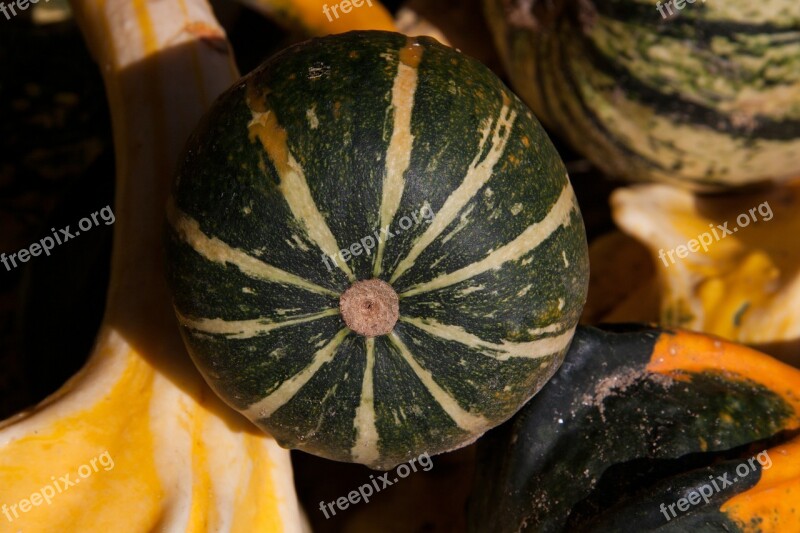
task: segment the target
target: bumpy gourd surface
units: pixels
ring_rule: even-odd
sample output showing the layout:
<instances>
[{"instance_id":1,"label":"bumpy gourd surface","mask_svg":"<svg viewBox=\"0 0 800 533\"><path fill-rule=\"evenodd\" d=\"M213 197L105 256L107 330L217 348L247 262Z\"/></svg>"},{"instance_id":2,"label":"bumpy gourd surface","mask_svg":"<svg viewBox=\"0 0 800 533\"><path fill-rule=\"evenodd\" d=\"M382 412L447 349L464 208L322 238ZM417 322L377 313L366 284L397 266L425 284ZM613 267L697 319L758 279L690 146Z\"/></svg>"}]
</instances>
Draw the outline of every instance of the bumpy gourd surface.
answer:
<instances>
[{"instance_id":1,"label":"bumpy gourd surface","mask_svg":"<svg viewBox=\"0 0 800 533\"><path fill-rule=\"evenodd\" d=\"M800 531L800 460L800 397L797 393L800 371L757 351L702 334L679 330L671 331L636 325L615 325L604 330L580 327L561 368L536 397L527 403L511 421L484 437L478 445L477 471L467 516L470 532L574 531L615 532L628 530L669 532L720 531L743 533ZM675 502L703 489L707 498L676 508Z\"/></svg>"},{"instance_id":2,"label":"bumpy gourd surface","mask_svg":"<svg viewBox=\"0 0 800 533\"><path fill-rule=\"evenodd\" d=\"M547 381L563 359L585 300L588 264L583 223L562 162L533 114L484 66L432 40L379 32L356 32L302 43L272 58L220 98L189 143L169 210L170 280L185 339L195 361L217 393L283 444L333 459L387 468L424 452L436 453L465 445L510 416ZM339 311L339 296L356 281L376 278L388 282L399 297L399 319L389 334L368 338L348 329ZM330 257L361 242L361 252L346 260ZM365 236L383 237L367 254Z\"/></svg>"},{"instance_id":3,"label":"bumpy gourd surface","mask_svg":"<svg viewBox=\"0 0 800 533\"><path fill-rule=\"evenodd\" d=\"M684 8L662 17L654 3L639 0L528 2L521 0L484 0L488 19L515 89L545 124L558 130L573 146L609 174L627 179L669 182L701 189L719 189L763 181L790 179L800 174L800 42L796 39L800 17L800 4L794 0L699 2L683 4Z\"/></svg>"}]
</instances>

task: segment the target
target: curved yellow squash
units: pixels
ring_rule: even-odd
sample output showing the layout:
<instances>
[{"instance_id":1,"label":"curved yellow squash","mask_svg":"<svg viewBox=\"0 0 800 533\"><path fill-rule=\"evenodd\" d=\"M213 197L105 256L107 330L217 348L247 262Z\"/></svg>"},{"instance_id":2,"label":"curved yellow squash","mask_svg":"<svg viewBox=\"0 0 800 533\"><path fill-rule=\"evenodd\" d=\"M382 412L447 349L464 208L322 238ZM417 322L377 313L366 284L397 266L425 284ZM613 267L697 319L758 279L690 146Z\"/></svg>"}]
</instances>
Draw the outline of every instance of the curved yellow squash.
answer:
<instances>
[{"instance_id":1,"label":"curved yellow squash","mask_svg":"<svg viewBox=\"0 0 800 533\"><path fill-rule=\"evenodd\" d=\"M646 246L650 250L660 289L660 322L667 326L678 326L714 334L735 341L751 345L796 365L800 365L800 211L800 179L785 185L729 196L703 196L662 185L647 185L618 189L612 196L613 216L618 226Z\"/></svg>"},{"instance_id":2,"label":"curved yellow squash","mask_svg":"<svg viewBox=\"0 0 800 533\"><path fill-rule=\"evenodd\" d=\"M274 19L279 23L289 28L298 30L307 35L316 36L343 33L355 30L374 30L397 31L391 15L378 0L356 0L357 7L349 0L345 7L347 13L343 12L340 6L341 0L239 0L244 4Z\"/></svg>"},{"instance_id":3,"label":"curved yellow squash","mask_svg":"<svg viewBox=\"0 0 800 533\"><path fill-rule=\"evenodd\" d=\"M220 402L192 366L177 331L162 275L161 236L163 209L175 163L189 132L213 98L238 78L225 37L204 0L74 0L73 9L103 73L112 110L118 170L112 274L105 319L87 366L45 402L0 424L0 531L161 532L297 532L305 529L293 485L289 453Z\"/></svg>"}]
</instances>

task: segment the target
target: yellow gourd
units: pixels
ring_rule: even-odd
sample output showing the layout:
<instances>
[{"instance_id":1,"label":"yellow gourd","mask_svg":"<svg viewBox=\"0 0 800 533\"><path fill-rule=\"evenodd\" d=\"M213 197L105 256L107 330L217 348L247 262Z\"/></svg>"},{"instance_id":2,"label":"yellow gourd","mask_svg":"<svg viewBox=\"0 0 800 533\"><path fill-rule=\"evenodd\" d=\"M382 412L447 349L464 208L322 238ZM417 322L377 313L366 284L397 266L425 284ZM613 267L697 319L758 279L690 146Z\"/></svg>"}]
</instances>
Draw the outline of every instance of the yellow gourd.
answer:
<instances>
[{"instance_id":1,"label":"yellow gourd","mask_svg":"<svg viewBox=\"0 0 800 533\"><path fill-rule=\"evenodd\" d=\"M390 14L378 0L360 0L360 6L356 7L351 0L347 0L347 14L340 9L341 0L239 0L244 4L275 20L286 27L310 36L322 36L356 30L375 30L396 31L396 27Z\"/></svg>"},{"instance_id":2,"label":"yellow gourd","mask_svg":"<svg viewBox=\"0 0 800 533\"><path fill-rule=\"evenodd\" d=\"M161 241L164 207L176 161L190 130L215 97L238 78L227 40L204 0L75 0L72 8L103 73L112 112L117 163L116 214L111 280L104 320L88 364L62 388L39 405L0 424L0 531L133 531L188 531L294 532L306 529L294 490L289 453L220 402L195 370L179 337L163 276Z\"/></svg>"},{"instance_id":3,"label":"yellow gourd","mask_svg":"<svg viewBox=\"0 0 800 533\"><path fill-rule=\"evenodd\" d=\"M661 185L636 186L619 189L612 196L613 217L621 230L637 239L649 249L660 288L660 323L667 326L678 326L714 334L735 341L751 345L796 365L800 365L800 229L800 179L785 185L729 196L704 196Z\"/></svg>"}]
</instances>

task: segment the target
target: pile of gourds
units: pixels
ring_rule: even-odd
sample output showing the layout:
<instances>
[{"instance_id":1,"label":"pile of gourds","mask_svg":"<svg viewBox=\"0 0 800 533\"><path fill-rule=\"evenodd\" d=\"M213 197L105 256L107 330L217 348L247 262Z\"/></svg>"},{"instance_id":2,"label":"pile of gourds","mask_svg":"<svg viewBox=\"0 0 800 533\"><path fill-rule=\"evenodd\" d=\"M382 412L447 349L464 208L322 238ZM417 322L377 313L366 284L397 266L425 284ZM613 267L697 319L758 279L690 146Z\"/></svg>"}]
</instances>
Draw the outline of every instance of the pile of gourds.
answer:
<instances>
[{"instance_id":1,"label":"pile of gourds","mask_svg":"<svg viewBox=\"0 0 800 533\"><path fill-rule=\"evenodd\" d=\"M483 7L511 90L479 62L430 39L385 32L358 32L316 39L287 49L241 79L224 31L205 0L71 0L74 15L103 75L112 116L117 171L113 256L105 316L87 365L50 398L0 424L0 531L307 531L324 523L296 487L288 448L385 470L425 453L439 454L433 470L332 522L353 531L441 529L474 531L651 530L800 531L800 198L800 80L799 7L788 1L761 8L742 1L690 6L667 22L648 4L626 0L605 3L485 0ZM609 198L616 230L587 244L582 216L563 163L537 119L610 177L650 183L618 187ZM396 28L390 14L376 2L328 23L318 2L307 0L248 0L243 3L308 36ZM693 503L711 480L741 478ZM102 457L113 465L84 476ZM431 506L444 493L455 495L447 506ZM654 321L658 326L588 324ZM340 482L334 495L346 495L353 487Z\"/></svg>"}]
</instances>

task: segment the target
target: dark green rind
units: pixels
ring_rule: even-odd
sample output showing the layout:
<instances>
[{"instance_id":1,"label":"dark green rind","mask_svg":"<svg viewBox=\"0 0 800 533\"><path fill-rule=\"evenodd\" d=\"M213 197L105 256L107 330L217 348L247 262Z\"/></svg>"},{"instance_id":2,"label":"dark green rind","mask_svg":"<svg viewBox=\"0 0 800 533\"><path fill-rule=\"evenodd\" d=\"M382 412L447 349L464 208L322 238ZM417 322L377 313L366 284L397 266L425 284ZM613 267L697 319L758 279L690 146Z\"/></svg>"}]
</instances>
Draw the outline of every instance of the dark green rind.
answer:
<instances>
[{"instance_id":1,"label":"dark green rind","mask_svg":"<svg viewBox=\"0 0 800 533\"><path fill-rule=\"evenodd\" d=\"M346 338L330 364L323 366L306 385L300 389L293 399L277 411L268 419L253 420L258 426L267 431L284 447L299 449L334 460L352 461L350 451L356 436L352 424L360 399L365 357L364 339L353 334Z\"/></svg>"},{"instance_id":2,"label":"dark green rind","mask_svg":"<svg viewBox=\"0 0 800 533\"><path fill-rule=\"evenodd\" d=\"M510 422L488 433L480 442L475 483L468 512L471 531L515 532L520 531L620 531L634 524L637 530L692 531L737 531L741 530L718 507L735 495L753 486L760 478L760 468L715 494L710 503L692 506L668 521L660 510L661 503L668 505L709 481L708 476L730 472L754 454L769 447L768 439L778 438L794 411L775 393L754 382L731 379L717 373L685 374L685 381L645 372L659 336L671 333L638 326L616 326L608 331L580 326L560 370Z\"/></svg>"},{"instance_id":3,"label":"dark green rind","mask_svg":"<svg viewBox=\"0 0 800 533\"><path fill-rule=\"evenodd\" d=\"M598 481L598 487L591 497L577 505L565 528L571 531L587 531L608 532L629 530L633 523L638 531L731 533L744 532L740 524L720 511L720 507L734 496L751 488L761 479L762 466L754 461L755 470L749 470L747 476L741 479L737 477L736 469L742 462L741 457L747 457L765 448L757 450L744 446L725 453L693 454L678 459L666 460L632 461L610 467ZM718 492L710 485L713 493L708 499L708 503L701 499L697 505L690 505L688 511L682 511L674 504L671 510L667 507L714 480L720 488L724 485L717 477L737 481ZM643 474L651 478L659 477L663 479L645 488L627 481L637 479ZM623 491L626 495L622 502L614 502L612 498L603 497L603 493L615 496ZM663 503L666 510L659 509Z\"/></svg>"},{"instance_id":4,"label":"dark green rind","mask_svg":"<svg viewBox=\"0 0 800 533\"><path fill-rule=\"evenodd\" d=\"M276 389L284 381L300 371L311 363L314 354L319 348L318 343L326 342L345 326L340 316L332 316L309 322L277 329L265 335L249 339L237 339L222 335L208 335L183 327L184 337L192 349L195 361L201 371L214 385L215 390L235 408L243 410ZM343 354L343 347L336 354Z\"/></svg>"},{"instance_id":5,"label":"dark green rind","mask_svg":"<svg viewBox=\"0 0 800 533\"><path fill-rule=\"evenodd\" d=\"M252 118L247 96L262 99L287 132L289 150L303 168L313 199L342 249L378 229L386 153L394 123L391 89L398 65L398 50L407 44L407 37L383 32L357 32L301 43L274 57L221 96L189 142L173 193L177 208L198 222L203 233L338 294L348 287L347 277L338 269L327 270L318 248L295 220L279 189L280 176L258 140L249 138L248 125ZM517 114L511 137L491 179L458 214L455 220L394 285L399 292L470 264L517 237L526 226L543 220L569 182L562 161L531 112L482 65L429 39L418 39L423 52L412 118L413 148L403 196L392 226L427 203L436 214L448 196L459 186L478 149L483 120L496 120L504 98ZM487 342L527 342L569 331L577 323L586 295L588 257L582 219L576 206L567 222L524 257L455 285L401 299L401 315L459 327ZM338 315L241 340L182 327L192 357L217 394L241 412L268 395L312 361L315 352L345 326ZM188 319L266 320L279 321L337 308L338 298L244 275L236 266L212 263L193 250L169 227L167 243L170 281L177 311ZM418 363L464 409L496 425L507 419L553 374L566 350L543 354L539 359L514 358L500 363L488 353L439 339L399 321L396 331ZM365 339L351 332L329 362L286 403L269 417L253 420L282 444L336 460L350 461L357 434L353 424L360 398L366 355ZM379 456L370 466L387 469L424 451L433 454L462 446L480 436L458 428L385 336L375 339L374 393ZM422 221L387 241L381 279L389 280L395 267L429 225ZM375 254L356 256L348 264L359 279L371 279ZM470 223L443 242L466 213ZM312 129L307 113L312 106L319 123ZM479 284L484 290L461 294Z\"/></svg>"},{"instance_id":6,"label":"dark green rind","mask_svg":"<svg viewBox=\"0 0 800 533\"><path fill-rule=\"evenodd\" d=\"M221 266L207 261L170 231L168 246L169 277L173 293L175 307L187 316L241 320L265 318L276 322L286 317L278 311L292 309L292 316L309 314L339 307L338 299L332 296L317 294L301 288L273 283L248 276L232 265ZM253 293L244 293L242 288L249 288Z\"/></svg>"},{"instance_id":7,"label":"dark green rind","mask_svg":"<svg viewBox=\"0 0 800 533\"><path fill-rule=\"evenodd\" d=\"M536 359L512 358L506 361L497 361L488 354L477 353L461 344L436 337L408 324L400 323L394 330L407 347L414 348L417 361L436 376L440 385L458 399L465 408L495 418L501 418L518 407L519 398L539 390L560 364L560 359L552 355ZM461 369L456 373L452 372L454 367Z\"/></svg>"},{"instance_id":8,"label":"dark green rind","mask_svg":"<svg viewBox=\"0 0 800 533\"><path fill-rule=\"evenodd\" d=\"M427 47L419 67L419 81L411 127L415 140L411 163L406 179L409 201L404 201L398 213L398 218L427 201L436 214L450 194L459 186L478 151L483 120L498 118L504 97L511 99L511 108L518 113L504 155L495 168L495 176L483 186L461 212L476 221L453 234L460 221L458 216L417 260L414 266L397 280L395 286L400 293L415 284L474 263L520 234L527 226L544 218L565 185L566 170L545 132L530 112L490 71L466 56L453 55L451 50L443 47ZM384 260L384 269L393 272L400 260L405 257L416 239L426 228L422 223L417 230L396 235ZM505 214L497 220L486 220L498 208ZM523 210L515 217L510 210L517 204L522 204ZM520 186L520 174L527 176L524 188ZM522 144L522 136L528 137L529 149ZM478 161L486 158L487 145Z\"/></svg>"},{"instance_id":9,"label":"dark green rind","mask_svg":"<svg viewBox=\"0 0 800 533\"><path fill-rule=\"evenodd\" d=\"M396 347L385 336L376 338L375 347L376 360L375 367L375 401L376 423L380 438L379 444L381 455L388 459L384 464L397 464L414 456L417 450L434 450L438 453L452 448L455 444L473 440L476 436L471 435L458 427L437 402L434 401L430 393L409 369L408 365L403 361ZM406 344L409 350L414 350L414 346ZM417 356L417 362L424 366L423 362ZM464 402L459 397L459 403Z\"/></svg>"},{"instance_id":10,"label":"dark green rind","mask_svg":"<svg viewBox=\"0 0 800 533\"><path fill-rule=\"evenodd\" d=\"M568 330L578 321L583 305L580 301L568 299L568 295L580 292L583 281L588 273L588 264L579 246L568 246L575 236L574 228L583 226L579 215L574 213L570 227L560 228L548 239L523 258L532 261L529 265L511 264L498 271L489 271L459 283L421 294L400 298L401 316L426 318L449 324L458 324L487 341L499 343L503 338L517 342L525 342L552 335L536 334L533 330L553 324L564 323L555 334ZM465 293L464 291L479 286L484 289ZM559 310L559 299L563 300L564 306ZM564 255L570 265L565 264ZM523 295L523 289L530 286Z\"/></svg>"},{"instance_id":11,"label":"dark green rind","mask_svg":"<svg viewBox=\"0 0 800 533\"><path fill-rule=\"evenodd\" d=\"M405 46L405 37L395 34L381 33L379 38L355 40L340 37L329 40L323 46L319 40L311 40L292 47L272 58L250 74L246 80L261 96L268 90L267 102L288 134L289 149L305 171L313 198L340 246L344 248L371 234L380 227L379 218L382 188L364 186L368 183L381 183L384 174L386 149L393 125L393 117L387 111L391 102L391 90L398 63L396 54L388 60L379 55ZM358 279L371 278L373 256L361 254L349 263ZM311 129L306 114L313 105L319 121L318 129ZM244 104L244 94L231 95L231 103ZM322 266L320 249L315 255L318 268ZM259 144L249 146L257 152L262 152ZM305 269L293 271L307 278ZM310 69L323 69L309 74Z\"/></svg>"}]
</instances>

